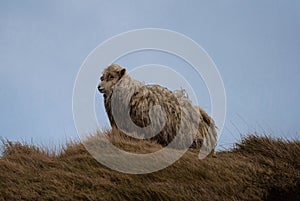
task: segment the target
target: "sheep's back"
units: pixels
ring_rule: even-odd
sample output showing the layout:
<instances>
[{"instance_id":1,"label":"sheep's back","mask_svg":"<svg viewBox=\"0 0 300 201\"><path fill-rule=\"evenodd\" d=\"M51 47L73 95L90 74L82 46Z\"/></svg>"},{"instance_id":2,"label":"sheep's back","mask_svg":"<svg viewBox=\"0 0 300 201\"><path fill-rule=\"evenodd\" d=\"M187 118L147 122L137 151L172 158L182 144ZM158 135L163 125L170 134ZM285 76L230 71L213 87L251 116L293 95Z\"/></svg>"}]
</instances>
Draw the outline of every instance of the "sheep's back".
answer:
<instances>
[{"instance_id":1,"label":"sheep's back","mask_svg":"<svg viewBox=\"0 0 300 201\"><path fill-rule=\"evenodd\" d=\"M178 130L180 126L181 114L180 106L178 100L170 90L161 86L157 85L148 86L144 85L136 92L134 94L131 98L130 103L130 116L133 122L138 126L143 128L149 126L151 122L149 114L151 108L156 105L160 106L166 117L164 126L160 133L157 134L153 139L157 140L160 144L167 145L173 139L176 134L176 130Z\"/></svg>"}]
</instances>

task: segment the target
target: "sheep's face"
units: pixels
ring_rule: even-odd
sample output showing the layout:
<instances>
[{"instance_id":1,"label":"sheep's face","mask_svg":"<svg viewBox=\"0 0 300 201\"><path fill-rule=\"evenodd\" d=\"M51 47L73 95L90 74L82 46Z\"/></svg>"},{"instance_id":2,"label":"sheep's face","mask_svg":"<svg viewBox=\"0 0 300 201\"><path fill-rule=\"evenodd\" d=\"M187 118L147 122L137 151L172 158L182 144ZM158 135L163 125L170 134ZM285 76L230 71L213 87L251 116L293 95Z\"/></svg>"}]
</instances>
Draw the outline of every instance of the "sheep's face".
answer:
<instances>
[{"instance_id":1,"label":"sheep's face","mask_svg":"<svg viewBox=\"0 0 300 201\"><path fill-rule=\"evenodd\" d=\"M103 74L100 79L101 81L101 82L98 86L98 88L99 92L107 95L111 93L113 91L114 87L121 78L125 75L126 71L126 69L119 66L120 65L112 64L104 70Z\"/></svg>"}]
</instances>

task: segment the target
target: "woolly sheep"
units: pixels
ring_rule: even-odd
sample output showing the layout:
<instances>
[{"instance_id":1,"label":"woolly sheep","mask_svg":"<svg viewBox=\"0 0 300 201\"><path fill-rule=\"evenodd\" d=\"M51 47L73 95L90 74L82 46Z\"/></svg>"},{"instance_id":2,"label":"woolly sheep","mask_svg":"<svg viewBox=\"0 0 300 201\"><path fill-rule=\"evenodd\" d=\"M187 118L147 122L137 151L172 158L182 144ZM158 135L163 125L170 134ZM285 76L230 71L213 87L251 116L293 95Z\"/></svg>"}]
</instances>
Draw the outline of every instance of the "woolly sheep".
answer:
<instances>
[{"instance_id":1,"label":"woolly sheep","mask_svg":"<svg viewBox=\"0 0 300 201\"><path fill-rule=\"evenodd\" d=\"M203 143L212 151L216 142L217 135L215 123L209 115L201 108L197 106L193 106L191 102L185 94L184 90L178 90L173 92L159 85L148 85L133 79L127 74L126 69L116 64L112 64L105 69L101 78L101 82L98 86L99 93L103 93L105 109L111 125L113 129L118 129L126 133L135 133L135 137L140 136L140 138L148 138L156 141L165 147L172 142L176 135L180 135L174 147L184 147L191 144L195 148L202 147Z\"/></svg>"}]
</instances>

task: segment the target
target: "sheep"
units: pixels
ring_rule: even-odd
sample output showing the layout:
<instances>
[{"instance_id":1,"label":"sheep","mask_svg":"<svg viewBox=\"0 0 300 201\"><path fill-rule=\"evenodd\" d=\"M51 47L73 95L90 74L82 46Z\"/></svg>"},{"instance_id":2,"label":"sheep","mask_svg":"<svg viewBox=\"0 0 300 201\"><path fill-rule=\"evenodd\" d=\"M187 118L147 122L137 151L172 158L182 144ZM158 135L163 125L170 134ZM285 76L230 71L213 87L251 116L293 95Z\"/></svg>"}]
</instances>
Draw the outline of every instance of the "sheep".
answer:
<instances>
[{"instance_id":1,"label":"sheep","mask_svg":"<svg viewBox=\"0 0 300 201\"><path fill-rule=\"evenodd\" d=\"M193 106L191 102L186 95L184 90L177 90L173 92L159 85L147 85L130 77L127 73L126 69L116 64L112 64L105 69L100 79L101 81L98 87L99 92L103 94L104 100L104 106L112 128L120 130L136 138L144 139L148 139L156 141L163 146L167 146L178 134L179 138L173 146L178 148L192 145L191 147L198 148L205 142L206 146L211 146L210 151L214 148L217 136L216 127L212 118L201 108L197 106Z\"/></svg>"}]
</instances>

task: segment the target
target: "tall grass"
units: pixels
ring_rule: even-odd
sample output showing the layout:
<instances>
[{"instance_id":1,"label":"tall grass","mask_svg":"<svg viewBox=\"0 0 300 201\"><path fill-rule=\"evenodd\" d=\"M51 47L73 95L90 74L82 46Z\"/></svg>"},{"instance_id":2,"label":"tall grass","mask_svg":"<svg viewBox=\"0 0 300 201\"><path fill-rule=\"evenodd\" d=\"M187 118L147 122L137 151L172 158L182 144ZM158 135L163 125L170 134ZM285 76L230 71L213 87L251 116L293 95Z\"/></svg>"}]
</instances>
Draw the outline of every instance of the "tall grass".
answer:
<instances>
[{"instance_id":1,"label":"tall grass","mask_svg":"<svg viewBox=\"0 0 300 201\"><path fill-rule=\"evenodd\" d=\"M215 155L202 160L198 160L198 150L191 149L179 160L171 166L158 172L142 175L131 175L117 172L107 168L96 161L86 150L82 144L74 142L65 145L60 152L53 152L26 143L2 141L2 156L0 160L0 200L190 200L268 200L300 200L300 142L273 138L266 136L249 135L236 144L234 148L228 151L218 151ZM109 139L116 145L128 151L146 153L160 148L160 145L146 141L134 141L115 135Z\"/></svg>"}]
</instances>

